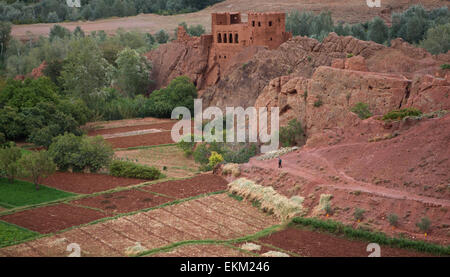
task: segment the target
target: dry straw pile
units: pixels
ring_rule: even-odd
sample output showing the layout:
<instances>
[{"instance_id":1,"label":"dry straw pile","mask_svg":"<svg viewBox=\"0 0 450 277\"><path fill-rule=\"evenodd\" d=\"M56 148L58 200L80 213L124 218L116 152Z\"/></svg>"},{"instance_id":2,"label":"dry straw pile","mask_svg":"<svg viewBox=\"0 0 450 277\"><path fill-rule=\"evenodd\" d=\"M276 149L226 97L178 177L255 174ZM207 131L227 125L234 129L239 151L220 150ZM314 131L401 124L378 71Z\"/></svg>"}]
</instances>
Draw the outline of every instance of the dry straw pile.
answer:
<instances>
[{"instance_id":1,"label":"dry straw pile","mask_svg":"<svg viewBox=\"0 0 450 277\"><path fill-rule=\"evenodd\" d=\"M273 214L279 218L285 220L297 216L302 216L304 212L302 205L304 198L299 196L294 196L290 199L276 192L273 188L259 185L252 181L245 178L240 178L228 184L228 189L230 193L240 196L250 201L259 203L262 210L269 213Z\"/></svg>"}]
</instances>

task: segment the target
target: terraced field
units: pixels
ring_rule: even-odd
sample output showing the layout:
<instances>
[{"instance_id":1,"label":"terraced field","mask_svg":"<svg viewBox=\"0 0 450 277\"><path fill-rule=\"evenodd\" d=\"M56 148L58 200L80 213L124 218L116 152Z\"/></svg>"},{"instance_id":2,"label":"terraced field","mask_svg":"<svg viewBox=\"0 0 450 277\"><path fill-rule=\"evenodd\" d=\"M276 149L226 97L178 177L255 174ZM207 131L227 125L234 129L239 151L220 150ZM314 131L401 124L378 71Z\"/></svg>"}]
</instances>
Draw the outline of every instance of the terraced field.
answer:
<instances>
[{"instance_id":1,"label":"terraced field","mask_svg":"<svg viewBox=\"0 0 450 277\"><path fill-rule=\"evenodd\" d=\"M246 235L253 234L278 223L273 217L263 213L249 204L236 205L233 199L224 194L208 196L185 202L131 215L86 226L21 244L0 249L0 256L67 256L67 246L71 243L76 243L80 245L82 256L126 256L127 249L134 246L138 243L143 247L141 251L157 248L184 241L199 240L224 240L235 239ZM205 252L200 250L202 254L213 255L216 251L212 248ZM234 256L235 252L230 250L229 254Z\"/></svg>"}]
</instances>

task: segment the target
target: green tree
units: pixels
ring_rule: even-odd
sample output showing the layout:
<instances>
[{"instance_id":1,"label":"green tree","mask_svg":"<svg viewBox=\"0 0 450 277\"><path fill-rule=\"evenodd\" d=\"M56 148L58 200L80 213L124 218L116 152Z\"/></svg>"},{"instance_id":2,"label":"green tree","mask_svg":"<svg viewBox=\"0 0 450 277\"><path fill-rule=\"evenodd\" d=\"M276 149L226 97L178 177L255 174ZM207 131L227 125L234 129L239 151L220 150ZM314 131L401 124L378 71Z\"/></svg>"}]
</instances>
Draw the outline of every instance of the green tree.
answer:
<instances>
[{"instance_id":1,"label":"green tree","mask_svg":"<svg viewBox=\"0 0 450 277\"><path fill-rule=\"evenodd\" d=\"M0 149L0 172L4 172L4 173L7 177L11 183L13 183L15 178L17 175L19 171L20 166L19 165L19 159L21 158L22 154L21 149L15 146L14 146L12 147L11 147Z\"/></svg>"},{"instance_id":2,"label":"green tree","mask_svg":"<svg viewBox=\"0 0 450 277\"><path fill-rule=\"evenodd\" d=\"M61 82L66 92L70 93L82 98L89 106L91 98L100 91L100 89L110 84L110 77L111 67L103 57L101 51L93 39L87 37L71 42L69 54L61 72Z\"/></svg>"},{"instance_id":3,"label":"green tree","mask_svg":"<svg viewBox=\"0 0 450 277\"><path fill-rule=\"evenodd\" d=\"M56 171L56 166L49 154L44 150L40 150L42 151L33 152L29 154L25 155L20 159L19 163L21 166L21 170L22 176L27 177L31 177L36 187L36 190L39 190L39 183L42 178L46 178L52 174Z\"/></svg>"},{"instance_id":4,"label":"green tree","mask_svg":"<svg viewBox=\"0 0 450 277\"><path fill-rule=\"evenodd\" d=\"M384 21L380 17L376 17L369 23L368 34L368 39L378 43L383 44L388 38L388 28Z\"/></svg>"},{"instance_id":5,"label":"green tree","mask_svg":"<svg viewBox=\"0 0 450 277\"><path fill-rule=\"evenodd\" d=\"M167 43L169 39L169 35L166 31L162 30L160 30L160 31L156 33L155 38L158 43L161 44Z\"/></svg>"},{"instance_id":6,"label":"green tree","mask_svg":"<svg viewBox=\"0 0 450 277\"><path fill-rule=\"evenodd\" d=\"M181 76L172 80L167 87L159 90L153 91L150 95L147 102L149 114L153 116L168 118L171 116L171 113L174 108L180 106L188 108L193 113L194 100L197 96L197 92L196 88L187 76Z\"/></svg>"},{"instance_id":7,"label":"green tree","mask_svg":"<svg viewBox=\"0 0 450 277\"><path fill-rule=\"evenodd\" d=\"M128 48L126 48L118 54L118 57L115 62L117 65L117 69L115 73L115 77L116 83L118 87L122 92L124 94L131 97L137 94L142 94L146 92L150 83L150 71L151 67L150 64L145 57L141 55L135 50Z\"/></svg>"},{"instance_id":8,"label":"green tree","mask_svg":"<svg viewBox=\"0 0 450 277\"><path fill-rule=\"evenodd\" d=\"M426 34L426 38L420 43L420 47L424 48L428 51L433 54L447 53L450 49L450 23L443 25L439 25L435 27L428 30Z\"/></svg>"},{"instance_id":9,"label":"green tree","mask_svg":"<svg viewBox=\"0 0 450 277\"><path fill-rule=\"evenodd\" d=\"M110 163L114 154L114 152L111 145L104 140L100 135L95 137L84 137L81 144L80 149L81 159L82 163L77 166L84 169L86 168L90 170L90 172L96 172L102 168L108 166Z\"/></svg>"},{"instance_id":10,"label":"green tree","mask_svg":"<svg viewBox=\"0 0 450 277\"><path fill-rule=\"evenodd\" d=\"M0 58L3 60L7 47L11 37L11 23L7 22L0 21Z\"/></svg>"},{"instance_id":11,"label":"green tree","mask_svg":"<svg viewBox=\"0 0 450 277\"><path fill-rule=\"evenodd\" d=\"M52 41L56 39L56 38L61 39L71 38L71 34L70 30L57 24L50 29L49 38L49 40Z\"/></svg>"},{"instance_id":12,"label":"green tree","mask_svg":"<svg viewBox=\"0 0 450 277\"><path fill-rule=\"evenodd\" d=\"M305 143L306 139L304 131L300 122L296 119L292 119L288 124L287 126L283 127L280 128L280 136L279 134L281 144L285 147L289 146L302 145Z\"/></svg>"}]
</instances>

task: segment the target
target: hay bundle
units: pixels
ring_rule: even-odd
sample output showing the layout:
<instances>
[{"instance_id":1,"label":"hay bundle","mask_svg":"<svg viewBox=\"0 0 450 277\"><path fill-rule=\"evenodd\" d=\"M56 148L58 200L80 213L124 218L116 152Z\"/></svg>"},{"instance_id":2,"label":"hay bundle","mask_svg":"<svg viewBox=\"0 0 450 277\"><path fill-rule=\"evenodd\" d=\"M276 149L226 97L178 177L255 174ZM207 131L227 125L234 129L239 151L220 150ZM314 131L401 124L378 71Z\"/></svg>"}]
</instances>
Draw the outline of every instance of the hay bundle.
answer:
<instances>
[{"instance_id":1,"label":"hay bundle","mask_svg":"<svg viewBox=\"0 0 450 277\"><path fill-rule=\"evenodd\" d=\"M264 211L273 214L282 220L286 220L295 216L301 215L304 213L302 203L304 198L299 196L295 196L290 199L276 192L273 188L259 185L252 181L245 178L240 178L228 184L228 189L230 193L240 196L247 200L259 203L260 208Z\"/></svg>"},{"instance_id":2,"label":"hay bundle","mask_svg":"<svg viewBox=\"0 0 450 277\"><path fill-rule=\"evenodd\" d=\"M326 205L330 205L330 202L333 196L330 194L321 194L320 197L319 204L314 208L313 213L314 216L323 215L326 213L325 208L328 206Z\"/></svg>"},{"instance_id":3,"label":"hay bundle","mask_svg":"<svg viewBox=\"0 0 450 277\"><path fill-rule=\"evenodd\" d=\"M258 160L264 160L273 159L288 153L300 149L296 146L292 147L287 147L281 148L277 150L267 152L264 154L255 158Z\"/></svg>"},{"instance_id":4,"label":"hay bundle","mask_svg":"<svg viewBox=\"0 0 450 277\"><path fill-rule=\"evenodd\" d=\"M240 176L241 171L240 170L239 164L232 163L228 163L223 166L222 174L225 175L231 174L233 177L237 177Z\"/></svg>"}]
</instances>

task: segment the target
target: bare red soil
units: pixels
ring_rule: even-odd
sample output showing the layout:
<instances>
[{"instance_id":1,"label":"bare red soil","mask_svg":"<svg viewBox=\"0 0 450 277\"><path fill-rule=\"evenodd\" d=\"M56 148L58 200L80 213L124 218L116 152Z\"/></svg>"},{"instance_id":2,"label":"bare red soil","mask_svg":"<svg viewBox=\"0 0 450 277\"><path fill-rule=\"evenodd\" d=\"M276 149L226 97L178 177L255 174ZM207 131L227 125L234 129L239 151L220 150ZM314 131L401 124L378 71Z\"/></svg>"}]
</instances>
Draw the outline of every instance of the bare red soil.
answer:
<instances>
[{"instance_id":1,"label":"bare red soil","mask_svg":"<svg viewBox=\"0 0 450 277\"><path fill-rule=\"evenodd\" d=\"M190 197L202 194L216 191L225 190L228 182L226 180L219 176L211 174L203 174L198 176L188 179L173 181L164 182L150 185L142 188L143 189L149 191L158 193L170 196L178 199Z\"/></svg>"},{"instance_id":2,"label":"bare red soil","mask_svg":"<svg viewBox=\"0 0 450 277\"><path fill-rule=\"evenodd\" d=\"M15 224L40 233L50 233L71 227L91 222L106 216L104 213L90 209L63 204L59 204L57 205L47 206L23 211L0 217L1 220Z\"/></svg>"},{"instance_id":3,"label":"bare red soil","mask_svg":"<svg viewBox=\"0 0 450 277\"><path fill-rule=\"evenodd\" d=\"M130 190L112 193L103 194L98 196L86 198L74 201L71 203L85 206L97 208L101 209L109 213L124 213L143 209L157 206L164 203L171 201L171 199L166 197L154 194L148 192L140 191L134 189Z\"/></svg>"},{"instance_id":4,"label":"bare red soil","mask_svg":"<svg viewBox=\"0 0 450 277\"><path fill-rule=\"evenodd\" d=\"M103 129L92 130L88 132L88 135L91 136L120 133L133 131L150 129L171 130L172 126L177 122L173 121L175 122L160 123L150 124L131 126L113 128Z\"/></svg>"},{"instance_id":5,"label":"bare red soil","mask_svg":"<svg viewBox=\"0 0 450 277\"><path fill-rule=\"evenodd\" d=\"M106 141L110 142L114 148L126 148L140 146L148 146L174 143L171 137L171 131L163 131L165 132L152 133L141 135L121 137L117 137L108 139Z\"/></svg>"},{"instance_id":6,"label":"bare red soil","mask_svg":"<svg viewBox=\"0 0 450 277\"><path fill-rule=\"evenodd\" d=\"M107 190L112 189L118 187L123 187L137 184L142 183L148 181L146 180L129 178L114 177L109 175L89 173L78 173L62 172L58 172L43 180L42 184L59 189L66 191L77 193L89 194L93 193Z\"/></svg>"},{"instance_id":7,"label":"bare red soil","mask_svg":"<svg viewBox=\"0 0 450 277\"><path fill-rule=\"evenodd\" d=\"M367 242L349 240L344 238L335 236L328 234L301 229L290 228L285 230L272 234L267 237L260 239L261 242L269 244L303 256L312 257L366 257L372 252L367 252ZM402 249L388 247L381 245L381 257L416 257L431 256L425 253L418 252Z\"/></svg>"}]
</instances>

